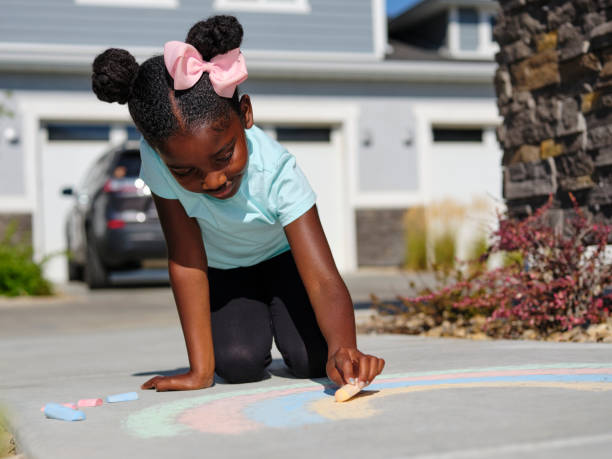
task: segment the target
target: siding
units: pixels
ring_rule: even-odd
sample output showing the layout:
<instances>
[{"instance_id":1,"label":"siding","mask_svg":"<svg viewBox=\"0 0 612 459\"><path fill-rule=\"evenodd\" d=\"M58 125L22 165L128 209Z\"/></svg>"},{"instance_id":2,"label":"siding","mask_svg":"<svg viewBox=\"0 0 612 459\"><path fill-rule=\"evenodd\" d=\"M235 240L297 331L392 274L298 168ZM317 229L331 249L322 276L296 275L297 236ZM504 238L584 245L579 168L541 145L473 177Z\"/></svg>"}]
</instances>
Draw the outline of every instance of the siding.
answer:
<instances>
[{"instance_id":1,"label":"siding","mask_svg":"<svg viewBox=\"0 0 612 459\"><path fill-rule=\"evenodd\" d=\"M236 15L245 29L244 50L254 50L374 53L372 0L310 0L311 10L309 14L237 12L213 10L212 0L180 0L178 9L160 9L105 7L77 5L74 0L0 0L0 42L11 42L41 44L97 45L104 47L152 46L162 48L164 42L171 40L182 40L193 23L210 15L227 13Z\"/></svg>"}]
</instances>

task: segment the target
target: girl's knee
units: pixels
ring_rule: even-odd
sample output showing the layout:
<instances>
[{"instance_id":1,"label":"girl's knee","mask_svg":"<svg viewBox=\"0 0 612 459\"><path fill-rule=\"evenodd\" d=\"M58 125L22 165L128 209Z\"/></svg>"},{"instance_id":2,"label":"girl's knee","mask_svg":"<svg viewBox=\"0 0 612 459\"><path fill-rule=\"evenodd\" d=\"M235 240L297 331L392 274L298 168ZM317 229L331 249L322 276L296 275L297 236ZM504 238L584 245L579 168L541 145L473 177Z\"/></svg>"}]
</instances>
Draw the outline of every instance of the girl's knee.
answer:
<instances>
[{"instance_id":1,"label":"girl's knee","mask_svg":"<svg viewBox=\"0 0 612 459\"><path fill-rule=\"evenodd\" d=\"M309 351L296 349L284 356L285 362L293 374L299 378L318 378L326 376L327 351L320 350L316 351Z\"/></svg>"},{"instance_id":2,"label":"girl's knee","mask_svg":"<svg viewBox=\"0 0 612 459\"><path fill-rule=\"evenodd\" d=\"M251 350L235 347L230 349L224 350L215 356L215 372L228 383L238 383L253 382L263 380L267 374L265 369L270 360L269 355L264 357L256 355Z\"/></svg>"}]
</instances>

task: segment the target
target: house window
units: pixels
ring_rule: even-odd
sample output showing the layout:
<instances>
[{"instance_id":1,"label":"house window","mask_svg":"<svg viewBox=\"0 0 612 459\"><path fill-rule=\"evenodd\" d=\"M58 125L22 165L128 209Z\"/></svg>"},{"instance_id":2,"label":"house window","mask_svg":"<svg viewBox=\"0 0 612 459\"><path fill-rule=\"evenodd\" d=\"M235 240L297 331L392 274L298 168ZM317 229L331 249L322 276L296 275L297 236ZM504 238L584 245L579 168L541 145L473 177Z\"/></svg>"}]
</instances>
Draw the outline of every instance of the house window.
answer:
<instances>
[{"instance_id":1,"label":"house window","mask_svg":"<svg viewBox=\"0 0 612 459\"><path fill-rule=\"evenodd\" d=\"M129 125L127 127L127 139L130 140L140 140L142 136L140 132L140 131L137 130L135 126Z\"/></svg>"},{"instance_id":2,"label":"house window","mask_svg":"<svg viewBox=\"0 0 612 459\"><path fill-rule=\"evenodd\" d=\"M262 124L258 124L259 127L271 137L280 142L308 142L327 143L331 142L332 135L332 131L331 127L327 127L295 125L284 125Z\"/></svg>"},{"instance_id":3,"label":"house window","mask_svg":"<svg viewBox=\"0 0 612 459\"><path fill-rule=\"evenodd\" d=\"M433 127L433 142L473 142L482 143L483 139L483 128L447 128L439 127L441 128Z\"/></svg>"},{"instance_id":4,"label":"house window","mask_svg":"<svg viewBox=\"0 0 612 459\"><path fill-rule=\"evenodd\" d=\"M108 141L110 133L110 125L80 124L50 123L46 125L49 141Z\"/></svg>"},{"instance_id":5,"label":"house window","mask_svg":"<svg viewBox=\"0 0 612 459\"><path fill-rule=\"evenodd\" d=\"M110 7L128 7L151 8L176 9L179 5L179 0L74 0L77 5Z\"/></svg>"},{"instance_id":6,"label":"house window","mask_svg":"<svg viewBox=\"0 0 612 459\"><path fill-rule=\"evenodd\" d=\"M478 30L479 22L479 15L477 10L472 8L459 8L458 11L459 33L459 50L474 51L478 49L479 45L479 34Z\"/></svg>"},{"instance_id":7,"label":"house window","mask_svg":"<svg viewBox=\"0 0 612 459\"><path fill-rule=\"evenodd\" d=\"M214 0L213 7L218 10L242 11L261 12L294 13L309 13L311 8L308 0Z\"/></svg>"},{"instance_id":8,"label":"house window","mask_svg":"<svg viewBox=\"0 0 612 459\"><path fill-rule=\"evenodd\" d=\"M279 142L330 142L331 136L331 128L294 127L290 125L285 127L276 127L276 137Z\"/></svg>"}]
</instances>

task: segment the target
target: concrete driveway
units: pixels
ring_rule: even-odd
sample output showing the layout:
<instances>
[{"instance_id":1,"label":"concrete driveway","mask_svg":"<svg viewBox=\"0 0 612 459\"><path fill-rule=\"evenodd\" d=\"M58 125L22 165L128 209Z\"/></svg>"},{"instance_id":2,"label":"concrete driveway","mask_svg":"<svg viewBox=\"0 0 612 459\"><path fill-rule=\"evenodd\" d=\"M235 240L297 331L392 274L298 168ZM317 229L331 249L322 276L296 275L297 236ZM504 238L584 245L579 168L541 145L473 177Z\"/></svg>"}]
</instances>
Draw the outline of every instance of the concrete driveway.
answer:
<instances>
[{"instance_id":1,"label":"concrete driveway","mask_svg":"<svg viewBox=\"0 0 612 459\"><path fill-rule=\"evenodd\" d=\"M359 344L364 351L382 356L388 362L384 372L362 395L344 404L333 403L333 389L327 380L297 380L290 376L275 349L268 379L256 383L229 385L220 380L212 388L193 392L159 393L139 390L139 385L152 375L180 371L187 366L184 343L168 289L121 289L95 293L86 301L77 293L49 302L0 303L0 401L7 409L19 444L28 459L209 457L346 457L537 458L612 457L612 349L611 345L514 341L487 342L386 335L360 335ZM39 408L47 402L67 402L136 390L141 398L135 401L84 409L87 419L78 423L45 419Z\"/></svg>"}]
</instances>

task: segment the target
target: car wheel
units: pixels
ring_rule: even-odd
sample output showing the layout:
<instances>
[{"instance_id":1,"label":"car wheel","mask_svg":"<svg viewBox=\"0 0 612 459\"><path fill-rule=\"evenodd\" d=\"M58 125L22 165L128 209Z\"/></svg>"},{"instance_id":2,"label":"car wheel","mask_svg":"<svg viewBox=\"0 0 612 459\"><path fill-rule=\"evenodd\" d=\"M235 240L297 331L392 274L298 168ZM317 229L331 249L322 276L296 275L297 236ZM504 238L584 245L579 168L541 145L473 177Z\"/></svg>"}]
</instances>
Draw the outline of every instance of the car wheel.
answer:
<instances>
[{"instance_id":1,"label":"car wheel","mask_svg":"<svg viewBox=\"0 0 612 459\"><path fill-rule=\"evenodd\" d=\"M90 289L102 288L106 286L108 282L106 269L104 267L102 263L91 238L88 238L87 243L86 262L84 272L84 279Z\"/></svg>"},{"instance_id":2,"label":"car wheel","mask_svg":"<svg viewBox=\"0 0 612 459\"><path fill-rule=\"evenodd\" d=\"M67 257L68 277L69 281L79 281L83 280L83 265L76 263L72 260L71 246L71 242L70 238L66 235L67 247Z\"/></svg>"},{"instance_id":3,"label":"car wheel","mask_svg":"<svg viewBox=\"0 0 612 459\"><path fill-rule=\"evenodd\" d=\"M68 277L70 281L79 281L83 280L83 266L80 265L69 260L68 261Z\"/></svg>"}]
</instances>

